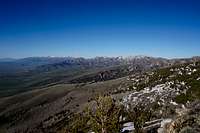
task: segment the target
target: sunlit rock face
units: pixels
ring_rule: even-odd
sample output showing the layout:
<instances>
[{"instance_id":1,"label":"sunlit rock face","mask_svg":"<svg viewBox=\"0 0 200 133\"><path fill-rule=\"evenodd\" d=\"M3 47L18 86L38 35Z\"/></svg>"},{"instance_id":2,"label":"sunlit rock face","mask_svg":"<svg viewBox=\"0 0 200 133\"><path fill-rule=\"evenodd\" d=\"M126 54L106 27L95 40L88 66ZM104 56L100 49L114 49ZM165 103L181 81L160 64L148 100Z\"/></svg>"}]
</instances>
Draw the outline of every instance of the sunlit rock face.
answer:
<instances>
[{"instance_id":1,"label":"sunlit rock face","mask_svg":"<svg viewBox=\"0 0 200 133\"><path fill-rule=\"evenodd\" d=\"M177 106L179 105L175 102L170 99L172 99L178 95L185 92L183 91L185 90L181 90L181 83L176 85L180 85L179 87L175 88L170 87L171 85L175 85L174 84L173 82L167 82L164 84L160 84L155 86L151 88L149 87L145 88L140 91L136 91L131 93L123 98L123 102L127 107L130 103L133 106L140 104L145 106L156 102L160 105L171 104Z\"/></svg>"}]
</instances>

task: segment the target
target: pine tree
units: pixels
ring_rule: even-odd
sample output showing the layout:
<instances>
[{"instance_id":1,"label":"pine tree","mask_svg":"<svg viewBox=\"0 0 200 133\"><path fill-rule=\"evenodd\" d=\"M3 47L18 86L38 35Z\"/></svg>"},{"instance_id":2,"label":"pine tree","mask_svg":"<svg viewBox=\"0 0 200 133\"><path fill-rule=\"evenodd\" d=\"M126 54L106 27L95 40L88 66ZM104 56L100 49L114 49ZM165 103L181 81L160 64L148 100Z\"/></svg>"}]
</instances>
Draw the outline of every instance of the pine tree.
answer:
<instances>
[{"instance_id":1,"label":"pine tree","mask_svg":"<svg viewBox=\"0 0 200 133\"><path fill-rule=\"evenodd\" d=\"M93 109L91 108L89 113L90 119L91 129L96 133L110 133L115 132L115 133L120 131L120 120L121 112L122 108L117 104L115 102L110 96L101 97L103 96L101 96L96 99L95 100L95 104Z\"/></svg>"}]
</instances>

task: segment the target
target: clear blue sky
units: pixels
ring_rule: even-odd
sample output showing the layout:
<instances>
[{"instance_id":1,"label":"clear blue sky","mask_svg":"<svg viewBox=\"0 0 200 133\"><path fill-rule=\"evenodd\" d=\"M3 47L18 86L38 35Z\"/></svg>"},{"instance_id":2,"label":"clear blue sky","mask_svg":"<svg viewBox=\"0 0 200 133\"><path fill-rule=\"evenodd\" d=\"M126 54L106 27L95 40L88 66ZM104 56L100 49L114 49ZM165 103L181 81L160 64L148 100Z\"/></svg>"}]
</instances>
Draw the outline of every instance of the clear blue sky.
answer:
<instances>
[{"instance_id":1,"label":"clear blue sky","mask_svg":"<svg viewBox=\"0 0 200 133\"><path fill-rule=\"evenodd\" d=\"M144 55L166 57L188 57L196 55L200 55L200 0L0 0L0 58L11 57L18 58L34 56L76 56L74 57L115 56Z\"/></svg>"}]
</instances>

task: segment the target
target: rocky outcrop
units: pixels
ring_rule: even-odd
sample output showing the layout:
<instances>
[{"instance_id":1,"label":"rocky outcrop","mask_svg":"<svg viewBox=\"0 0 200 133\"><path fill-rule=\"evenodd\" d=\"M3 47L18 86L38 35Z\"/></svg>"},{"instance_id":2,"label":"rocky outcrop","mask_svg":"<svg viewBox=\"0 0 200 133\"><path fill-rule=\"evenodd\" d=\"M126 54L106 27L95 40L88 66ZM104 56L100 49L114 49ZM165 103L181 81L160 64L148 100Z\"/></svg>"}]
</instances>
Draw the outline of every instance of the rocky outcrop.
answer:
<instances>
[{"instance_id":1,"label":"rocky outcrop","mask_svg":"<svg viewBox=\"0 0 200 133\"><path fill-rule=\"evenodd\" d=\"M180 110L176 113L180 114L176 116L174 120L165 126L164 133L199 133L200 131L200 102L198 101L199 102L194 102L188 105L187 108Z\"/></svg>"}]
</instances>

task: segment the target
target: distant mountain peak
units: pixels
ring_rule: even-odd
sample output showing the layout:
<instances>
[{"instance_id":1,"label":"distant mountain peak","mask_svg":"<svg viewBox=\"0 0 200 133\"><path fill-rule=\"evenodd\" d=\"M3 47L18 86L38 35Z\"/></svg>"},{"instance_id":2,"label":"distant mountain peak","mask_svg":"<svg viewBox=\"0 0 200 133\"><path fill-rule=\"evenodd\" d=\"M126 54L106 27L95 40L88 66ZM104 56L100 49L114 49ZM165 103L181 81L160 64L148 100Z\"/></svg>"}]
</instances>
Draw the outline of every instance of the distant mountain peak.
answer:
<instances>
[{"instance_id":1,"label":"distant mountain peak","mask_svg":"<svg viewBox=\"0 0 200 133\"><path fill-rule=\"evenodd\" d=\"M128 56L123 58L126 59L131 60L135 59L139 59L150 58L149 56L141 55L138 55L134 56Z\"/></svg>"}]
</instances>

